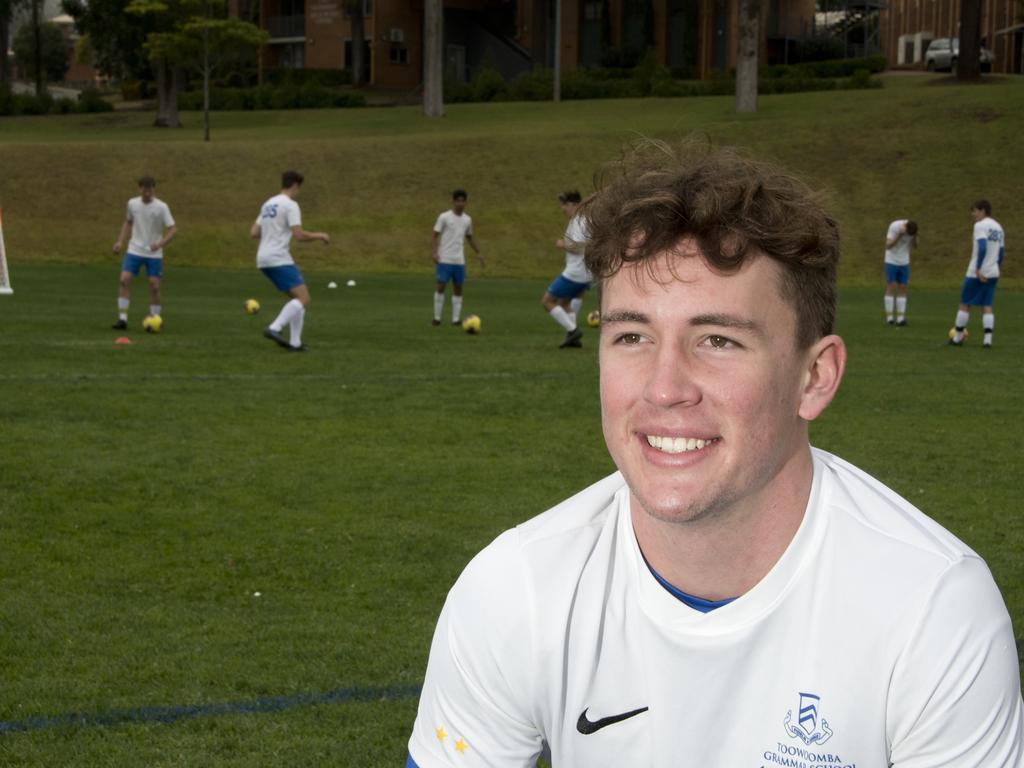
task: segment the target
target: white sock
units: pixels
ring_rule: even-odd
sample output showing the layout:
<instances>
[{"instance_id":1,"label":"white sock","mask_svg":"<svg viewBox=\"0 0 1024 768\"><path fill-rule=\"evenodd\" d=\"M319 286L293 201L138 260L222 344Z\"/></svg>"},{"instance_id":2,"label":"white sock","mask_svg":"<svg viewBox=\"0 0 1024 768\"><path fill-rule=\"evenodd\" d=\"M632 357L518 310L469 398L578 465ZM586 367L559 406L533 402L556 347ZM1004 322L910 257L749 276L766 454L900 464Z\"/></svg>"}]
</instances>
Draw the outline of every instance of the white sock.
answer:
<instances>
[{"instance_id":1,"label":"white sock","mask_svg":"<svg viewBox=\"0 0 1024 768\"><path fill-rule=\"evenodd\" d=\"M884 298L884 305L888 320L893 320L894 302L894 297L887 294Z\"/></svg>"},{"instance_id":2,"label":"white sock","mask_svg":"<svg viewBox=\"0 0 1024 768\"><path fill-rule=\"evenodd\" d=\"M901 296L896 298L896 305L897 319L900 320L904 319L906 309L907 301L907 297Z\"/></svg>"},{"instance_id":3,"label":"white sock","mask_svg":"<svg viewBox=\"0 0 1024 768\"><path fill-rule=\"evenodd\" d=\"M126 298L122 298L118 297L118 305L119 319L123 321L127 321L129 305L130 301Z\"/></svg>"},{"instance_id":4,"label":"white sock","mask_svg":"<svg viewBox=\"0 0 1024 768\"><path fill-rule=\"evenodd\" d=\"M570 304L570 308L569 312L575 316L579 312L582 307L583 301L583 297L578 297L571 300Z\"/></svg>"},{"instance_id":5,"label":"white sock","mask_svg":"<svg viewBox=\"0 0 1024 768\"><path fill-rule=\"evenodd\" d=\"M452 321L457 323L460 319L463 300L462 296L457 296L453 295L452 300Z\"/></svg>"},{"instance_id":6,"label":"white sock","mask_svg":"<svg viewBox=\"0 0 1024 768\"><path fill-rule=\"evenodd\" d=\"M954 338L955 343L963 340L963 332L967 325L969 318L969 313L967 312L958 310L955 322L955 328L956 330Z\"/></svg>"},{"instance_id":7,"label":"white sock","mask_svg":"<svg viewBox=\"0 0 1024 768\"><path fill-rule=\"evenodd\" d=\"M992 346L992 336L994 329L994 313L990 313L986 314L983 314L982 319L984 334L983 344Z\"/></svg>"},{"instance_id":8,"label":"white sock","mask_svg":"<svg viewBox=\"0 0 1024 768\"><path fill-rule=\"evenodd\" d=\"M280 332L284 326L290 324L293 318L296 313L303 310L303 304L297 299L293 299L286 303L275 320L270 326L271 330L276 332Z\"/></svg>"},{"instance_id":9,"label":"white sock","mask_svg":"<svg viewBox=\"0 0 1024 768\"><path fill-rule=\"evenodd\" d=\"M576 326L575 324L566 311L561 305L557 305L548 312L554 320L568 332L575 330Z\"/></svg>"},{"instance_id":10,"label":"white sock","mask_svg":"<svg viewBox=\"0 0 1024 768\"><path fill-rule=\"evenodd\" d=\"M290 322L290 343L292 347L301 347L301 335L304 322L305 308L300 301L298 309L293 315Z\"/></svg>"},{"instance_id":11,"label":"white sock","mask_svg":"<svg viewBox=\"0 0 1024 768\"><path fill-rule=\"evenodd\" d=\"M434 305L434 320L439 321L440 322L444 303L444 293L435 292L433 301Z\"/></svg>"},{"instance_id":12,"label":"white sock","mask_svg":"<svg viewBox=\"0 0 1024 768\"><path fill-rule=\"evenodd\" d=\"M157 305L151 304L149 308L149 314L152 316L159 316L161 312L161 305Z\"/></svg>"}]
</instances>

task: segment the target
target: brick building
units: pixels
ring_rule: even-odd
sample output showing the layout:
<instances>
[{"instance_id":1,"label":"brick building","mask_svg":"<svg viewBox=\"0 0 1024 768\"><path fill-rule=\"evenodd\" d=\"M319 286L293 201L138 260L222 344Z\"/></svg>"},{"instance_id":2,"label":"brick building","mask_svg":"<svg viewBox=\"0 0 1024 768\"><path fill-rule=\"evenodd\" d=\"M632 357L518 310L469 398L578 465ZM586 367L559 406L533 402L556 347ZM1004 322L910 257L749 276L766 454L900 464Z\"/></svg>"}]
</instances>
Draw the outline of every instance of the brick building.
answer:
<instances>
[{"instance_id":1,"label":"brick building","mask_svg":"<svg viewBox=\"0 0 1024 768\"><path fill-rule=\"evenodd\" d=\"M653 48L660 63L685 76L700 77L735 67L737 0L561 0L561 63L564 71L616 62L633 63L645 50ZM537 66L551 67L554 60L555 0L444 0L444 51L446 71L460 80L469 80L486 62L508 78ZM351 19L342 0L261 0L261 18L271 37L262 56L266 67L303 68L350 68L352 59ZM363 0L365 51L371 85L412 90L422 81L423 0ZM764 59L768 62L783 60L789 42L809 35L813 27L814 0L764 0L762 26Z\"/></svg>"},{"instance_id":2,"label":"brick building","mask_svg":"<svg viewBox=\"0 0 1024 768\"><path fill-rule=\"evenodd\" d=\"M960 0L886 0L888 6L881 11L882 47L891 64L898 66L923 66L924 54L929 42L934 38L959 36ZM1020 21L1018 0L981 0L982 10L981 32L984 45L993 51L995 58L992 71L1000 73L1021 73L1024 62L1024 25Z\"/></svg>"}]
</instances>

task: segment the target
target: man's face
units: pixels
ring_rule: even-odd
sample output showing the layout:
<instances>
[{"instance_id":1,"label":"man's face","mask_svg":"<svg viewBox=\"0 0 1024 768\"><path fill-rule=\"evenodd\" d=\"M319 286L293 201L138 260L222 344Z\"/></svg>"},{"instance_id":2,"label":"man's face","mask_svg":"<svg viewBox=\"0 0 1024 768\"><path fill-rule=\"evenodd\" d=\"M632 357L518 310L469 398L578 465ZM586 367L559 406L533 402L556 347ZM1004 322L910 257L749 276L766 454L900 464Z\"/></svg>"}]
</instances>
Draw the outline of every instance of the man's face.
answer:
<instances>
[{"instance_id":1,"label":"man's face","mask_svg":"<svg viewBox=\"0 0 1024 768\"><path fill-rule=\"evenodd\" d=\"M603 431L610 454L629 484L634 517L642 509L659 520L686 522L737 511L750 513L785 498L789 483L800 473L799 457L806 458L807 430L800 411L808 373L817 345L804 352L796 347L796 313L780 296L780 267L766 255L751 258L740 272L725 277L710 270L691 240L682 242L679 255L660 255L649 274L646 266L624 268L603 283L600 373Z\"/></svg>"},{"instance_id":2,"label":"man's face","mask_svg":"<svg viewBox=\"0 0 1024 768\"><path fill-rule=\"evenodd\" d=\"M462 214L466 206L466 198L461 197L453 198L452 206L452 210L458 215Z\"/></svg>"},{"instance_id":3,"label":"man's face","mask_svg":"<svg viewBox=\"0 0 1024 768\"><path fill-rule=\"evenodd\" d=\"M139 188L140 195L144 203L148 203L151 202L154 196L154 186L140 185Z\"/></svg>"},{"instance_id":4,"label":"man's face","mask_svg":"<svg viewBox=\"0 0 1024 768\"><path fill-rule=\"evenodd\" d=\"M974 208L972 207L970 212L971 218L974 222L980 221L987 216L987 215L983 209Z\"/></svg>"},{"instance_id":5,"label":"man's face","mask_svg":"<svg viewBox=\"0 0 1024 768\"><path fill-rule=\"evenodd\" d=\"M559 204L562 211L566 217L571 219L575 214L580 204L573 202L560 202Z\"/></svg>"}]
</instances>

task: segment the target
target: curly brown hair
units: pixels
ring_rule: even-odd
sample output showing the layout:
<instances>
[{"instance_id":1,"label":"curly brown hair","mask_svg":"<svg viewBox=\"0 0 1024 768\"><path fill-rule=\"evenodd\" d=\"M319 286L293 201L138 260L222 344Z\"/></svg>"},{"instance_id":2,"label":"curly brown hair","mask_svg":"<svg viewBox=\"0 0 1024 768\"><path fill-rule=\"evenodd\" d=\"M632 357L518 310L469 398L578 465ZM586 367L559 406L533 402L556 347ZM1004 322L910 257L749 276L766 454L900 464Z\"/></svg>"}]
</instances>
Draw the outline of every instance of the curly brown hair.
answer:
<instances>
[{"instance_id":1,"label":"curly brown hair","mask_svg":"<svg viewBox=\"0 0 1024 768\"><path fill-rule=\"evenodd\" d=\"M590 228L585 264L599 282L612 276L627 264L653 265L659 254L675 251L682 238L694 238L710 268L725 274L737 272L746 260L764 253L782 266L781 297L795 306L798 329L797 345L803 349L832 332L835 318L837 265L839 256L839 226L825 209L820 196L801 181L771 165L742 157L736 151L688 142L677 148L647 139L631 147L620 161L609 165L597 178L597 190L581 208Z\"/></svg>"}]
</instances>

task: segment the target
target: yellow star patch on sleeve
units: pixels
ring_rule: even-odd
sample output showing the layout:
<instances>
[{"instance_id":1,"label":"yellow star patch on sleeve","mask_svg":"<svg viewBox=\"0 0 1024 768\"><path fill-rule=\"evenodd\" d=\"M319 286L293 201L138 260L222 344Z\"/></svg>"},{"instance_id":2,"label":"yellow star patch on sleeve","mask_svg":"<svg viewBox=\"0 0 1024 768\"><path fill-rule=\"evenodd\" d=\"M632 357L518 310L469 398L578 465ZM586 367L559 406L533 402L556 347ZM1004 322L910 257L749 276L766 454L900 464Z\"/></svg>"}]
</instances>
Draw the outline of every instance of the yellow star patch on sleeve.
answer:
<instances>
[{"instance_id":1,"label":"yellow star patch on sleeve","mask_svg":"<svg viewBox=\"0 0 1024 768\"><path fill-rule=\"evenodd\" d=\"M443 742L447 738L447 734L442 726L436 729L436 736L438 740Z\"/></svg>"},{"instance_id":2,"label":"yellow star patch on sleeve","mask_svg":"<svg viewBox=\"0 0 1024 768\"><path fill-rule=\"evenodd\" d=\"M460 753L464 754L467 748L468 748L468 744L464 740L460 738L455 744L455 749Z\"/></svg>"}]
</instances>

